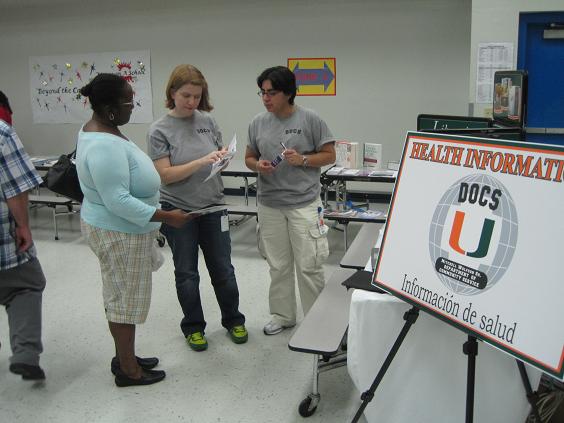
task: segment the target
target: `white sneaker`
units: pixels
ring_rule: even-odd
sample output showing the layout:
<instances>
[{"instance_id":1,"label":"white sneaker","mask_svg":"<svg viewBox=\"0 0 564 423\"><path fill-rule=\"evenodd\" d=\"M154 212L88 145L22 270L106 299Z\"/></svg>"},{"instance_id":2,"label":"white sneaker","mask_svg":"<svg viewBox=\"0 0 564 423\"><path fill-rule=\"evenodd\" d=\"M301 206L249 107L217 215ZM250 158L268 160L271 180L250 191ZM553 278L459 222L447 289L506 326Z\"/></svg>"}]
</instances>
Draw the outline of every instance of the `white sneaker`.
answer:
<instances>
[{"instance_id":1,"label":"white sneaker","mask_svg":"<svg viewBox=\"0 0 564 423\"><path fill-rule=\"evenodd\" d=\"M281 324L274 320L272 320L264 326L263 331L265 335L275 335L283 331L284 329L293 327L295 325L287 325L285 326Z\"/></svg>"}]
</instances>

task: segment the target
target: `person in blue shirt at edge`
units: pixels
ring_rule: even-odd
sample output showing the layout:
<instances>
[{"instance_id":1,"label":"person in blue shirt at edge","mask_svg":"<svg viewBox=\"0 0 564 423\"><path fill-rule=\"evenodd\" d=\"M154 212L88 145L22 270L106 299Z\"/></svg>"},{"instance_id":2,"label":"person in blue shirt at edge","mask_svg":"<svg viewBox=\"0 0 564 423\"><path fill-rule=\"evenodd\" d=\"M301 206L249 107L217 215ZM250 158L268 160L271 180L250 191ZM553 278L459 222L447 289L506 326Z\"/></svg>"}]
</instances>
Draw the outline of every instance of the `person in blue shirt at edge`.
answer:
<instances>
[{"instance_id":1,"label":"person in blue shirt at edge","mask_svg":"<svg viewBox=\"0 0 564 423\"><path fill-rule=\"evenodd\" d=\"M81 210L81 230L90 247L99 259L102 277L104 305L110 331L115 342L116 355L111 362L111 369L117 386L148 385L161 381L165 376L165 371L152 370L158 363L157 357L143 358L135 356L135 335L136 325L145 322L150 307L152 274L151 251L161 222L180 228L193 218L180 210L163 211L158 208L160 178L148 156L122 133L119 127L129 122L134 107L132 87L122 77L112 74L100 73L79 91L87 97L93 110L92 118L80 129L78 136L76 163L81 188L84 194Z\"/></svg>"},{"instance_id":2,"label":"person in blue shirt at edge","mask_svg":"<svg viewBox=\"0 0 564 423\"><path fill-rule=\"evenodd\" d=\"M22 376L24 380L45 380L45 373L39 365L40 354L44 350L41 339L42 325L42 295L46 282L41 266L37 258L28 219L28 194L30 190L39 186L42 182L12 125L12 111L7 97L0 90L0 304L4 305L8 316L9 335L12 354L9 368L11 372Z\"/></svg>"},{"instance_id":3,"label":"person in blue shirt at edge","mask_svg":"<svg viewBox=\"0 0 564 423\"><path fill-rule=\"evenodd\" d=\"M151 125L148 135L148 151L162 180L161 191L162 210L177 208L187 211L192 211L214 205L225 205L222 180L220 172L204 183L211 170L211 165L224 157L226 150L223 146L221 133L215 120L209 112L213 109L209 98L208 85L202 73L193 65L181 64L173 70L166 87L166 106L170 111ZM221 323L235 344L247 343L248 334L244 325L245 317L239 310L239 293L234 268L231 262L231 244L227 209L199 216L180 229L164 223L161 228L173 253L177 296L183 312L180 328L190 348L195 351L204 351L209 347L205 334L206 323L202 307L199 287L200 279L198 268L198 246L202 250L208 271L221 312Z\"/></svg>"},{"instance_id":4,"label":"person in blue shirt at edge","mask_svg":"<svg viewBox=\"0 0 564 423\"><path fill-rule=\"evenodd\" d=\"M259 241L270 268L271 283L269 293L269 304L272 317L263 330L266 335L274 335L296 324L296 276L304 315L306 314L325 285L323 265L329 254L326 228L323 223L320 196L320 168L335 161L334 138L326 124L315 112L295 104L296 88L295 76L287 67L278 66L265 69L257 78L258 92L266 111L257 115L249 125L245 161L248 168L258 173L258 205ZM281 162L275 158L281 151L284 158Z\"/></svg>"}]
</instances>

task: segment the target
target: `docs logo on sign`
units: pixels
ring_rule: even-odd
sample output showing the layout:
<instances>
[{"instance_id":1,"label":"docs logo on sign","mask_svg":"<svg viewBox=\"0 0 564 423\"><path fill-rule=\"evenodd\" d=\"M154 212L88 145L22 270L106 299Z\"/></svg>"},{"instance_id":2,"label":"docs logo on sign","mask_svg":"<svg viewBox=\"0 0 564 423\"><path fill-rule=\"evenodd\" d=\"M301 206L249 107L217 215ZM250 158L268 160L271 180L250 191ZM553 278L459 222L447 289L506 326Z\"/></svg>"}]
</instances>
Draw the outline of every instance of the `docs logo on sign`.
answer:
<instances>
[{"instance_id":1,"label":"docs logo on sign","mask_svg":"<svg viewBox=\"0 0 564 423\"><path fill-rule=\"evenodd\" d=\"M463 178L452 185L442 197L434 212L429 233L429 250L432 263L441 282L451 290L462 295L475 295L492 287L503 275L509 266L514 254L518 233L518 219L516 209L512 198L503 184L495 178L487 175L475 174Z\"/></svg>"}]
</instances>

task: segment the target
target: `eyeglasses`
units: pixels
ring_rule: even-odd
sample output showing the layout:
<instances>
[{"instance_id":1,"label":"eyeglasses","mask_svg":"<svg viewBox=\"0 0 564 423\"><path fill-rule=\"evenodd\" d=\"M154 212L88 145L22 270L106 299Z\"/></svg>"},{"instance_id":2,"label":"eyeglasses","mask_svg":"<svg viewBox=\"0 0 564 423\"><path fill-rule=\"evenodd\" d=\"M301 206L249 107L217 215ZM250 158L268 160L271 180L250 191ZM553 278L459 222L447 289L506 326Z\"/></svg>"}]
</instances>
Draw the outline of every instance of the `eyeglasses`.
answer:
<instances>
[{"instance_id":1,"label":"eyeglasses","mask_svg":"<svg viewBox=\"0 0 564 423\"><path fill-rule=\"evenodd\" d=\"M120 103L119 106L125 106L134 107L134 102L129 102L125 103Z\"/></svg>"},{"instance_id":2,"label":"eyeglasses","mask_svg":"<svg viewBox=\"0 0 564 423\"><path fill-rule=\"evenodd\" d=\"M281 91L279 90L270 90L264 91L266 90L261 90L257 92L257 95L262 98L262 97L266 96L270 98L276 95Z\"/></svg>"}]
</instances>

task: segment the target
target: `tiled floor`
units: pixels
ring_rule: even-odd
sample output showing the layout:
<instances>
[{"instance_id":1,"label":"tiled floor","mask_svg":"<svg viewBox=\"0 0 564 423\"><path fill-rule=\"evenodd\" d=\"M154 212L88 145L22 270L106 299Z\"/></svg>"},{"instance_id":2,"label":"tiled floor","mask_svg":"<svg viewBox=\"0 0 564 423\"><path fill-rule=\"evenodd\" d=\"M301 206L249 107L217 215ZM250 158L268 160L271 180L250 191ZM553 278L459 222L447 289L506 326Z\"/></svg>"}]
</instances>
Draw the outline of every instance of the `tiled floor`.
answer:
<instances>
[{"instance_id":1,"label":"tiled floor","mask_svg":"<svg viewBox=\"0 0 564 423\"><path fill-rule=\"evenodd\" d=\"M289 330L271 338L263 335L262 328L269 318L267 297L269 280L267 263L260 257L256 248L255 221L251 219L231 229L233 249L232 259L236 270L240 292L241 311L246 314L250 338L246 345L233 345L220 323L219 311L203 261L200 265L202 297L207 320L208 352L196 353L188 348L179 329L180 309L175 294L171 254L167 247L163 250L166 258L164 266L154 274L152 305L148 320L137 328L137 355L158 356L167 375L165 381L149 387L116 388L109 370L109 362L113 354L113 345L104 316L98 262L81 237L79 215L59 217L59 241L54 240L50 210L42 209L31 212L33 234L48 283L44 296L44 352L40 361L48 376L44 385L25 382L8 371L9 346L6 313L0 313L0 422L74 422L283 422L346 422L351 420L360 404L359 396L344 367L320 375L321 401L315 414L307 419L300 417L296 407L311 389L312 356L288 350ZM326 266L326 274L336 267L343 253L343 233L330 230L330 245L332 253ZM358 227L351 225L349 237L353 237Z\"/></svg>"}]
</instances>

